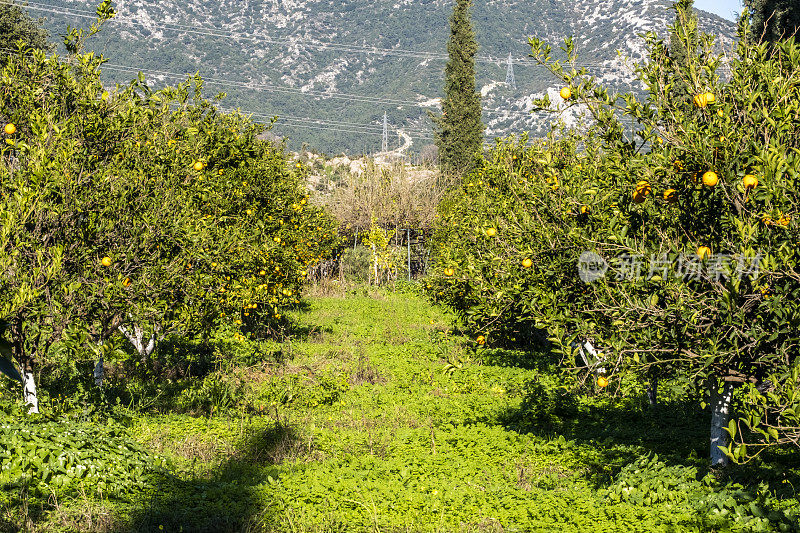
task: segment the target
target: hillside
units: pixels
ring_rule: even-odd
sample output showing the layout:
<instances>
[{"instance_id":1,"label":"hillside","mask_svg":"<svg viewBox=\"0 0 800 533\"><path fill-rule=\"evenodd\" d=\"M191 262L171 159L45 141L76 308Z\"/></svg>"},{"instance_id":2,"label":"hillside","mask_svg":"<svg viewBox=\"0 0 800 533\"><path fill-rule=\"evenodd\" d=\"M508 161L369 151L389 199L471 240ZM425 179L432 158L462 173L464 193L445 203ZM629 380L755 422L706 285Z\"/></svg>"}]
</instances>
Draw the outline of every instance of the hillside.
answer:
<instances>
[{"instance_id":1,"label":"hillside","mask_svg":"<svg viewBox=\"0 0 800 533\"><path fill-rule=\"evenodd\" d=\"M380 150L383 113L388 113L390 148L413 141L410 152L432 142L427 112L435 109L440 92L451 3L440 0L400 1L369 3L355 1L291 0L273 1L257 0L227 1L189 0L182 2L123 0L115 3L119 17L88 44L110 60L105 70L108 82L125 82L141 69L154 86L176 82L183 73L201 72L210 92L223 91L229 95L224 104L269 117L279 115L274 132L291 138L296 149L304 140L310 148L329 153L360 153ZM483 93L489 137L524 131L541 132L542 120L526 113L534 96L554 87L554 80L527 59L527 37L537 35L556 45L567 35L576 35L583 64L608 83L627 89L630 75L615 51L634 59L641 59L642 33L651 30L663 35L673 18L669 0L613 0L600 4L588 0L560 3L544 0L497 0L475 4L473 18L479 44L478 81ZM47 17L46 25L54 37L64 32L67 25L88 26L95 2L84 0L52 0L48 3L29 2L33 15ZM700 11L701 29L731 42L735 24ZM505 84L508 53L515 58L516 89Z\"/></svg>"}]
</instances>

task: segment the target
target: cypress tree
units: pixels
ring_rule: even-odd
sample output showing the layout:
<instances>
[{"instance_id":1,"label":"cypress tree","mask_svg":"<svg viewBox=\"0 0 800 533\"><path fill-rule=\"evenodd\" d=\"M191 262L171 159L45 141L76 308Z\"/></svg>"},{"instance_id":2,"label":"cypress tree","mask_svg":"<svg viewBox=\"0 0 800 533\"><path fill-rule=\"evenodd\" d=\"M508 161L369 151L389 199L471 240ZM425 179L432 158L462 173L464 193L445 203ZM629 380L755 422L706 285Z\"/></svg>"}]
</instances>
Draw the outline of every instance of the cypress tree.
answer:
<instances>
[{"instance_id":1,"label":"cypress tree","mask_svg":"<svg viewBox=\"0 0 800 533\"><path fill-rule=\"evenodd\" d=\"M23 41L27 47L48 50L52 47L48 42L48 32L41 27L41 22L33 19L18 5L11 3L0 3L0 64L4 64L4 59L9 50L16 50L18 41Z\"/></svg>"},{"instance_id":2,"label":"cypress tree","mask_svg":"<svg viewBox=\"0 0 800 533\"><path fill-rule=\"evenodd\" d=\"M443 114L438 117L432 117L435 127L436 145L438 149L440 167L444 177L457 177L473 168L476 154L481 150L483 141L483 125L481 121L481 105L480 94L476 92L475 65L474 57L478 48L471 22L471 0L456 0L450 23L451 33L447 48L449 57L445 70L445 94L442 104Z\"/></svg>"},{"instance_id":3,"label":"cypress tree","mask_svg":"<svg viewBox=\"0 0 800 533\"><path fill-rule=\"evenodd\" d=\"M752 32L757 40L763 35L764 41L773 42L787 38L800 32L800 2L796 0L746 0L746 4L750 12Z\"/></svg>"},{"instance_id":4,"label":"cypress tree","mask_svg":"<svg viewBox=\"0 0 800 533\"><path fill-rule=\"evenodd\" d=\"M697 16L693 9L693 0L678 0L672 8L676 14L674 24L670 30L669 59L669 70L671 75L672 99L682 101L691 106L693 97L689 82L684 71L689 64L689 58L696 55L698 44L698 21Z\"/></svg>"}]
</instances>

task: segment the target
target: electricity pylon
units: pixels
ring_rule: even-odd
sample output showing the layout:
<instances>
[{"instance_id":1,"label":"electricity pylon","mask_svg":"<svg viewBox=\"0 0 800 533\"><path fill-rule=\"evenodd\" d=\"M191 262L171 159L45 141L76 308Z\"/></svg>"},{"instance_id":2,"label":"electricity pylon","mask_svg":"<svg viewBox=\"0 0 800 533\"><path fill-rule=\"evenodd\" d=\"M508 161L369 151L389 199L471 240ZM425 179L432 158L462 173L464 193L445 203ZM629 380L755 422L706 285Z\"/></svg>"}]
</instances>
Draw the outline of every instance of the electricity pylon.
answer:
<instances>
[{"instance_id":1,"label":"electricity pylon","mask_svg":"<svg viewBox=\"0 0 800 533\"><path fill-rule=\"evenodd\" d=\"M512 55L513 54L509 53L507 64L506 84L511 88L516 89L515 77L513 67Z\"/></svg>"}]
</instances>

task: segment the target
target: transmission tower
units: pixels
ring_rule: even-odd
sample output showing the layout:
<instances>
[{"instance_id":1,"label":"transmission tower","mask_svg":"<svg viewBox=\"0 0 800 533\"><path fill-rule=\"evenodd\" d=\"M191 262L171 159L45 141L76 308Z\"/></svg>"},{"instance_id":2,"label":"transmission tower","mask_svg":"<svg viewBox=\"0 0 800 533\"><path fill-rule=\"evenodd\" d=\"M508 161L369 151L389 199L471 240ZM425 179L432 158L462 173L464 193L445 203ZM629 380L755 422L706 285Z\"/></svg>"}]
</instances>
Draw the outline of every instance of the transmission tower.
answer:
<instances>
[{"instance_id":1,"label":"transmission tower","mask_svg":"<svg viewBox=\"0 0 800 533\"><path fill-rule=\"evenodd\" d=\"M511 88L516 89L515 77L513 67L512 55L513 54L509 53L507 64L506 84Z\"/></svg>"},{"instance_id":2,"label":"transmission tower","mask_svg":"<svg viewBox=\"0 0 800 533\"><path fill-rule=\"evenodd\" d=\"M388 152L388 124L387 115L385 111L383 121L382 145L382 152Z\"/></svg>"}]
</instances>

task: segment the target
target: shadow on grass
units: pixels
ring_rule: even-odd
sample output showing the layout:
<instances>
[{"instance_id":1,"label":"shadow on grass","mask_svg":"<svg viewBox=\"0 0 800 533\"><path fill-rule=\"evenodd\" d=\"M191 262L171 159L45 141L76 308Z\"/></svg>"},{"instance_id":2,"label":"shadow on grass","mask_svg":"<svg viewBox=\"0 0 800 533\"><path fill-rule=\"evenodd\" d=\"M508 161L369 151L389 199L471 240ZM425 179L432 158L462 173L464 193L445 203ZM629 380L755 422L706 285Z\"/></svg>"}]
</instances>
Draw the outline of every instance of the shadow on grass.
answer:
<instances>
[{"instance_id":1,"label":"shadow on grass","mask_svg":"<svg viewBox=\"0 0 800 533\"><path fill-rule=\"evenodd\" d=\"M487 348L482 349L478 352L481 363L485 365L508 367L512 367L535 370L542 372L555 372L555 369L560 362L559 356L551 351L544 348L536 350L511 349L503 348Z\"/></svg>"},{"instance_id":2,"label":"shadow on grass","mask_svg":"<svg viewBox=\"0 0 800 533\"><path fill-rule=\"evenodd\" d=\"M643 407L643 402L628 398L615 400L611 398L580 397L565 391L555 391L535 382L530 384L519 407L509 408L497 419L505 427L520 433L529 433L551 438L562 436L568 441L573 441L587 452L578 451L582 463L589 467L588 477L599 487L608 484L622 467L647 453L657 454L666 464L694 466L700 478L709 472L710 414L692 400L672 400L653 407ZM780 497L796 498L795 487L800 489L800 454L795 450L777 449L765 454L760 460L744 465L730 465L719 480L749 486L764 482Z\"/></svg>"},{"instance_id":3,"label":"shadow on grass","mask_svg":"<svg viewBox=\"0 0 800 533\"><path fill-rule=\"evenodd\" d=\"M138 532L180 531L189 532L231 532L276 530L274 489L279 482L280 464L297 457L306 451L295 427L275 421L265 426L253 429L239 444L233 454L218 466L200 473L188 472L178 475L169 474L162 476L156 488L129 517L126 524L119 524L119 530Z\"/></svg>"}]
</instances>

